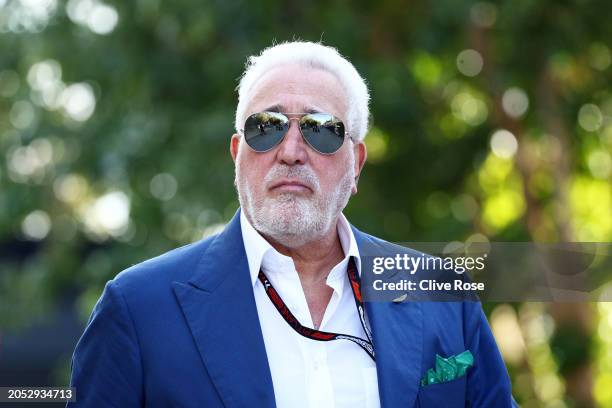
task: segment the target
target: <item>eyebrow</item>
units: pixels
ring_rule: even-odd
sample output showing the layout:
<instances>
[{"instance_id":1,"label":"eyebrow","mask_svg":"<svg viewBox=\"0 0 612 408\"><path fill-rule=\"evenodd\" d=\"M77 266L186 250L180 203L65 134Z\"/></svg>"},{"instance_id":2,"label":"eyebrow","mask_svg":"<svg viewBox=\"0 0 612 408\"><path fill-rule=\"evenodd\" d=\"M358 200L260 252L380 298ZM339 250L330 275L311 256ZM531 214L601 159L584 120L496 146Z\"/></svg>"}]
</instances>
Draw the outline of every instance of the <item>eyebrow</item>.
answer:
<instances>
[{"instance_id":1,"label":"eyebrow","mask_svg":"<svg viewBox=\"0 0 612 408\"><path fill-rule=\"evenodd\" d=\"M301 112L288 112L288 111L283 105L279 104L276 104L264 109L264 111L282 113L306 113L310 114L315 113L323 113L321 110L314 107L310 107L306 108Z\"/></svg>"}]
</instances>

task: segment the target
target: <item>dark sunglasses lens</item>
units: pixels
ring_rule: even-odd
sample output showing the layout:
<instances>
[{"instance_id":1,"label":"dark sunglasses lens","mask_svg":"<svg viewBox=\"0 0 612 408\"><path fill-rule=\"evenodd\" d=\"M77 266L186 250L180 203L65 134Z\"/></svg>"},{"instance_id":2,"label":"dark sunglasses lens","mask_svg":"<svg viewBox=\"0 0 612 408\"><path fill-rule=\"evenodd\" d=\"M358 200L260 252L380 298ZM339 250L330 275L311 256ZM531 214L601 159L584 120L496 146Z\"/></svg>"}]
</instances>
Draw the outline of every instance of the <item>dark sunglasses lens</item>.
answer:
<instances>
[{"instance_id":1,"label":"dark sunglasses lens","mask_svg":"<svg viewBox=\"0 0 612 408\"><path fill-rule=\"evenodd\" d=\"M260 152L265 152L271 149L279 143L283 138L288 129L288 121L287 117L279 113L273 112L260 112L252 115L247 118L244 128L244 134L247 144L254 150Z\"/></svg>"},{"instance_id":2,"label":"dark sunglasses lens","mask_svg":"<svg viewBox=\"0 0 612 408\"><path fill-rule=\"evenodd\" d=\"M339 119L329 114L319 113L315 113L304 116L300 121L300 127L305 139L313 148L321 153L328 154L336 152L342 145L344 141L345 128L343 123Z\"/></svg>"}]
</instances>

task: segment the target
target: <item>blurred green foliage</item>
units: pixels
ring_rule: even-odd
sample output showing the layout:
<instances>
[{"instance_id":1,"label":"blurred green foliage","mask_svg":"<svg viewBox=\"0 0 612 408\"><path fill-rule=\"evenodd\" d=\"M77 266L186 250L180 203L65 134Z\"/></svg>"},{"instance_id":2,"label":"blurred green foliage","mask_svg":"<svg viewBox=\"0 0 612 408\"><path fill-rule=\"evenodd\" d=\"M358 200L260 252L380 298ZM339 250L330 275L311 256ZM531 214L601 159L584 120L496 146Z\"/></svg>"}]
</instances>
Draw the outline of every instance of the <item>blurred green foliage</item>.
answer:
<instances>
[{"instance_id":1,"label":"blurred green foliage","mask_svg":"<svg viewBox=\"0 0 612 408\"><path fill-rule=\"evenodd\" d=\"M556 241L565 240L609 241L612 236L612 84L611 25L605 16L610 4L602 0L472 2L463 0L350 2L200 1L0 0L0 311L0 328L17 328L53 308L59 299L73 297L85 321L105 282L125 267L219 230L237 209L229 147L236 97L234 89L247 57L276 42L298 38L334 45L352 61L371 87L373 126L366 140L370 155L358 189L345 213L358 228L393 241L442 241L475 239ZM517 398L526 406L587 406L596 403L612 407L612 368L609 364L612 336L594 334L589 325L568 326L552 311L558 329L544 323L547 350L525 330L523 357L508 362ZM559 375L555 360L536 356L574 356L589 344L588 363L595 379L587 384L587 394L572 389L573 382L591 381L590 376ZM514 321L547 321L548 312L530 304L491 312ZM590 308L587 314L611 322L612 309ZM575 371L582 360L568 357L558 364ZM582 343L571 342L571 333L581 332Z\"/></svg>"}]
</instances>

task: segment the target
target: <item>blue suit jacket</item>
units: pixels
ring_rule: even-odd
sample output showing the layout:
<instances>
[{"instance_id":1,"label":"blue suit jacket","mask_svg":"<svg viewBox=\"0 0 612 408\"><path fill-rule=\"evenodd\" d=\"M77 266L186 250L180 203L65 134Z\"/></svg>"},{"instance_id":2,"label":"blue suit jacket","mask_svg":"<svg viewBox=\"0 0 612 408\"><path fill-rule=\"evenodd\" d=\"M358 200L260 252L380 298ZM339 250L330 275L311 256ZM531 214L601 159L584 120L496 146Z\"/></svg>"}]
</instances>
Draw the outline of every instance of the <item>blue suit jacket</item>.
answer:
<instances>
[{"instance_id":1,"label":"blue suit jacket","mask_svg":"<svg viewBox=\"0 0 612 408\"><path fill-rule=\"evenodd\" d=\"M69 403L68 407L275 407L274 391L255 302L237 213L222 233L134 266L107 283L73 355L71 386L76 387L76 403ZM377 361L379 393L382 407L514 407L507 372L479 302L411 302L401 303L383 302L366 302L366 310L372 329ZM428 369L435 366L435 355L451 356L467 349L472 351L475 361L467 375L449 382L421 387L420 380ZM355 237L361 253L370 245L392 245L354 229Z\"/></svg>"}]
</instances>

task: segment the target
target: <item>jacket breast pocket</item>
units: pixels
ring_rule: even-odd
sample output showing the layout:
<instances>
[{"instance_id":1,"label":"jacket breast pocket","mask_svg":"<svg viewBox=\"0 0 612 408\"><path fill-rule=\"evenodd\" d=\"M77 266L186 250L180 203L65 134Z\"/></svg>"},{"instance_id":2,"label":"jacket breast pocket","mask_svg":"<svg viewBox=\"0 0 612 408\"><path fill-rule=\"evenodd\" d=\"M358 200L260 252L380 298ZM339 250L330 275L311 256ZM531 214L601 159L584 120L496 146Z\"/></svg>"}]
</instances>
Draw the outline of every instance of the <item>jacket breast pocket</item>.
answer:
<instances>
[{"instance_id":1,"label":"jacket breast pocket","mask_svg":"<svg viewBox=\"0 0 612 408\"><path fill-rule=\"evenodd\" d=\"M417 407L424 408L458 408L466 406L466 375L451 381L428 385L420 387L417 398L418 402Z\"/></svg>"}]
</instances>

